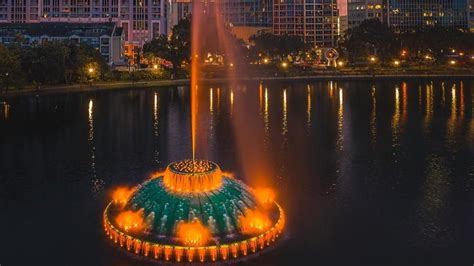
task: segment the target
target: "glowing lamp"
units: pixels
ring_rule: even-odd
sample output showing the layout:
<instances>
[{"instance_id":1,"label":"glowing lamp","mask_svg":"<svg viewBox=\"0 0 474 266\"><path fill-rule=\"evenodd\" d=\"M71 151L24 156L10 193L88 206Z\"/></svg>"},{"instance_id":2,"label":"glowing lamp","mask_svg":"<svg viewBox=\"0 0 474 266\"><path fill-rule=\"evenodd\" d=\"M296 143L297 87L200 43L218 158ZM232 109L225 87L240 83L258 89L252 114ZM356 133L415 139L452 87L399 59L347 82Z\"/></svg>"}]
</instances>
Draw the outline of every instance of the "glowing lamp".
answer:
<instances>
[{"instance_id":1,"label":"glowing lamp","mask_svg":"<svg viewBox=\"0 0 474 266\"><path fill-rule=\"evenodd\" d=\"M195 219L190 223L183 223L178 225L177 234L178 237L183 244L187 246L200 246L204 245L208 241L210 234L208 229L202 225L199 220Z\"/></svg>"}]
</instances>

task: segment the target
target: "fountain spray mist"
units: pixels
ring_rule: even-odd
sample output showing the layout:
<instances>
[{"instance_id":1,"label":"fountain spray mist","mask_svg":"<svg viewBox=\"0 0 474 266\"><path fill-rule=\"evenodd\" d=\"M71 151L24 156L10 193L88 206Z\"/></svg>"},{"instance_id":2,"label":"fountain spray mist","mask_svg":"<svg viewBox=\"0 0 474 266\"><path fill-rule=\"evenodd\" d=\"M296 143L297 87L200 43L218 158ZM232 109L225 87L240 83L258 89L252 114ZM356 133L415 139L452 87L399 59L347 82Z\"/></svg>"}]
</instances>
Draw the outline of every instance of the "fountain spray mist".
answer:
<instances>
[{"instance_id":1,"label":"fountain spray mist","mask_svg":"<svg viewBox=\"0 0 474 266\"><path fill-rule=\"evenodd\" d=\"M242 46L231 33L230 26L226 24L220 9L222 7L221 0L207 1L198 0L193 2L192 22L191 31L192 38L191 51L192 55L191 78L191 107L192 157L194 161L200 152L208 147L197 144L203 140L198 134L203 134L199 124L199 95L202 78L201 73L202 63L207 53L215 53L224 55L224 63L229 86L232 90L231 95L235 97L235 109L233 113L233 129L237 144L237 154L245 176L250 177L254 185L269 186L267 177L272 175L271 168L262 148L263 141L258 140L263 138L263 122L257 117L251 117L252 110L258 107L258 102L237 100L242 94L253 93L244 91L238 82L237 76L245 76L246 68L244 64L239 64L244 55Z\"/></svg>"},{"instance_id":2,"label":"fountain spray mist","mask_svg":"<svg viewBox=\"0 0 474 266\"><path fill-rule=\"evenodd\" d=\"M193 6L192 16L191 37L191 53L192 57L191 64L191 88L190 86L191 94L191 119L192 149L192 159L195 160L196 156L197 125L198 115L198 85L200 64L200 60L199 55L201 48L200 36L202 24L202 19L204 10L204 6L202 1L194 1Z\"/></svg>"}]
</instances>

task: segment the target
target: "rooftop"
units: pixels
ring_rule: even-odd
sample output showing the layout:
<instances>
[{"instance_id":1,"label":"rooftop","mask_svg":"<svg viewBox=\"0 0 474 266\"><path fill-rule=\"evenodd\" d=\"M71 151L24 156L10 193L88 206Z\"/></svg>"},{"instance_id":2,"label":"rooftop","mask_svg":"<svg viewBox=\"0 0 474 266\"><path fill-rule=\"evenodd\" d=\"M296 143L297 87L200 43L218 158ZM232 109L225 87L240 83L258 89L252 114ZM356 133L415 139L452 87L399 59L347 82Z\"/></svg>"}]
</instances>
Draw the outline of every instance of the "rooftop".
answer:
<instances>
[{"instance_id":1,"label":"rooftop","mask_svg":"<svg viewBox=\"0 0 474 266\"><path fill-rule=\"evenodd\" d=\"M98 37L105 35L111 36L114 31L115 23L111 22L97 23L75 23L53 22L43 22L39 23L0 23L0 35L7 36L13 36L19 34L33 36L41 36L46 35L52 37L58 37L71 36L75 35L81 37L85 36ZM117 35L118 32L114 33Z\"/></svg>"}]
</instances>

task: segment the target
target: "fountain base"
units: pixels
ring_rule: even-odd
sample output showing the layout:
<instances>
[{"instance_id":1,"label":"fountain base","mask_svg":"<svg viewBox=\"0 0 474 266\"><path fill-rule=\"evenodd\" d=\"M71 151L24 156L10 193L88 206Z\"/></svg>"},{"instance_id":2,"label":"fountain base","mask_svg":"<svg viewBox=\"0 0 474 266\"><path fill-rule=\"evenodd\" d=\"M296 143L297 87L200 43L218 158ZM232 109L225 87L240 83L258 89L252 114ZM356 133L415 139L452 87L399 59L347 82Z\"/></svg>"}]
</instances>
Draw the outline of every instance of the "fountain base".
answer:
<instances>
[{"instance_id":1,"label":"fountain base","mask_svg":"<svg viewBox=\"0 0 474 266\"><path fill-rule=\"evenodd\" d=\"M285 222L284 210L272 199L262 202L256 196L254 190L234 178L225 176L216 164L208 161L199 161L200 167L196 168L189 160L170 164L164 174L153 178L132 189L130 195L124 200L110 202L103 213L104 229L109 239L119 247L138 256L165 261L208 262L241 258L256 253L272 244L282 233Z\"/></svg>"}]
</instances>

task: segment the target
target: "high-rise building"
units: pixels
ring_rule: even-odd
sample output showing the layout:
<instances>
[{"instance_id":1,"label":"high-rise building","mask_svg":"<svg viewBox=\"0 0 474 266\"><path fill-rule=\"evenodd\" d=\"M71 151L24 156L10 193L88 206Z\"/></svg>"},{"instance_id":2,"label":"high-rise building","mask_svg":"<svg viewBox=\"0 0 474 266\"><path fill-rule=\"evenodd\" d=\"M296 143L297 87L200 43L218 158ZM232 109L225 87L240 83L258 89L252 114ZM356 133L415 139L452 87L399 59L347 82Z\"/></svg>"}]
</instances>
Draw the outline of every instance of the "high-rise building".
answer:
<instances>
[{"instance_id":1,"label":"high-rise building","mask_svg":"<svg viewBox=\"0 0 474 266\"><path fill-rule=\"evenodd\" d=\"M245 40L250 36L256 33L260 30L271 30L272 24L272 16L273 0L221 0L217 1L211 0L198 0L205 2L208 8L212 8L217 3L219 3L219 9L223 18L229 25L232 31L236 36ZM168 15L168 33L171 32L172 27L177 24L179 20L183 19L189 16L192 10L192 4L193 0L169 0Z\"/></svg>"},{"instance_id":2,"label":"high-rise building","mask_svg":"<svg viewBox=\"0 0 474 266\"><path fill-rule=\"evenodd\" d=\"M135 47L140 46L145 42L159 35L166 33L166 0L0 0L0 22L13 23L59 22L78 23L114 22L124 30L126 47L124 53L130 55Z\"/></svg>"},{"instance_id":3,"label":"high-rise building","mask_svg":"<svg viewBox=\"0 0 474 266\"><path fill-rule=\"evenodd\" d=\"M468 26L471 32L474 32L474 0L470 0L469 3L469 7L468 12L469 12L468 16L469 16Z\"/></svg>"},{"instance_id":4,"label":"high-rise building","mask_svg":"<svg viewBox=\"0 0 474 266\"><path fill-rule=\"evenodd\" d=\"M348 10L348 27L351 28L359 25L363 21L368 19L377 18L383 23L386 19L386 4L387 0L348 0L347 4Z\"/></svg>"},{"instance_id":5,"label":"high-rise building","mask_svg":"<svg viewBox=\"0 0 474 266\"><path fill-rule=\"evenodd\" d=\"M345 35L348 29L348 17L347 15L345 16L339 16L339 24L338 29L339 27L339 31L338 35L343 36Z\"/></svg>"},{"instance_id":6,"label":"high-rise building","mask_svg":"<svg viewBox=\"0 0 474 266\"><path fill-rule=\"evenodd\" d=\"M222 11L223 18L228 22L235 26L267 27L272 27L272 17L273 1L271 0L220 0L221 6L220 10Z\"/></svg>"},{"instance_id":7,"label":"high-rise building","mask_svg":"<svg viewBox=\"0 0 474 266\"><path fill-rule=\"evenodd\" d=\"M387 19L388 25L396 30L404 30L425 27L438 26L459 29L468 29L468 0L421 0L416 1L412 0L388 0L388 17Z\"/></svg>"},{"instance_id":8,"label":"high-rise building","mask_svg":"<svg viewBox=\"0 0 474 266\"><path fill-rule=\"evenodd\" d=\"M179 21L185 19L189 17L192 11L192 0L169 0L167 8L167 33L170 34L173 27L178 24Z\"/></svg>"},{"instance_id":9,"label":"high-rise building","mask_svg":"<svg viewBox=\"0 0 474 266\"><path fill-rule=\"evenodd\" d=\"M279 35L295 35L303 37L305 42L313 44L318 47L335 47L338 36L338 9L336 0L286 0L282 1L274 1L273 8L273 33Z\"/></svg>"}]
</instances>

